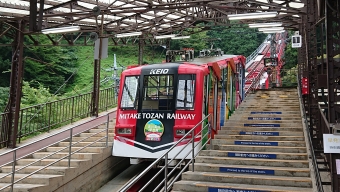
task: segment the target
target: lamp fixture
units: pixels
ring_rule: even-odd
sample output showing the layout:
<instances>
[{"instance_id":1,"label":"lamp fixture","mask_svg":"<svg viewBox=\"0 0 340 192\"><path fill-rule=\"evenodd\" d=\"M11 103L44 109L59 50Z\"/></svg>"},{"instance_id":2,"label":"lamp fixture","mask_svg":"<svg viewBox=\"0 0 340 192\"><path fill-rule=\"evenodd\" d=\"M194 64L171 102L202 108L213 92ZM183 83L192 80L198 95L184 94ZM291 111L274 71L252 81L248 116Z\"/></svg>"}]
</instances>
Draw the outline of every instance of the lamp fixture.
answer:
<instances>
[{"instance_id":1,"label":"lamp fixture","mask_svg":"<svg viewBox=\"0 0 340 192\"><path fill-rule=\"evenodd\" d=\"M159 39L172 38L176 36L175 34L170 34L172 35L162 35L153 37L156 39Z\"/></svg>"},{"instance_id":2,"label":"lamp fixture","mask_svg":"<svg viewBox=\"0 0 340 192\"><path fill-rule=\"evenodd\" d=\"M278 13L276 12L260 12L258 13L250 13L242 14L228 15L228 19L230 20L234 20L251 19L256 19L267 18L276 17Z\"/></svg>"},{"instance_id":3,"label":"lamp fixture","mask_svg":"<svg viewBox=\"0 0 340 192\"><path fill-rule=\"evenodd\" d=\"M70 26L66 27L54 28L44 29L40 31L44 34L52 34L63 33L72 32L79 31L81 29L80 26Z\"/></svg>"},{"instance_id":4,"label":"lamp fixture","mask_svg":"<svg viewBox=\"0 0 340 192\"><path fill-rule=\"evenodd\" d=\"M274 30L270 31L260 31L263 33L282 33L286 31L284 30Z\"/></svg>"},{"instance_id":5,"label":"lamp fixture","mask_svg":"<svg viewBox=\"0 0 340 192\"><path fill-rule=\"evenodd\" d=\"M254 28L269 27L278 27L282 26L282 23L257 23L253 24L249 24L249 28Z\"/></svg>"},{"instance_id":6,"label":"lamp fixture","mask_svg":"<svg viewBox=\"0 0 340 192\"><path fill-rule=\"evenodd\" d=\"M135 36L139 36L142 35L142 32L132 32L130 33L126 33L118 34L114 35L118 38L127 37Z\"/></svg>"},{"instance_id":7,"label":"lamp fixture","mask_svg":"<svg viewBox=\"0 0 340 192\"><path fill-rule=\"evenodd\" d=\"M273 31L277 30L276 31L280 30L284 30L284 27L272 27L270 28L258 28L259 31L272 31L275 30Z\"/></svg>"},{"instance_id":8,"label":"lamp fixture","mask_svg":"<svg viewBox=\"0 0 340 192\"><path fill-rule=\"evenodd\" d=\"M175 37L171 37L171 39L187 39L191 37L189 36L179 36Z\"/></svg>"}]
</instances>

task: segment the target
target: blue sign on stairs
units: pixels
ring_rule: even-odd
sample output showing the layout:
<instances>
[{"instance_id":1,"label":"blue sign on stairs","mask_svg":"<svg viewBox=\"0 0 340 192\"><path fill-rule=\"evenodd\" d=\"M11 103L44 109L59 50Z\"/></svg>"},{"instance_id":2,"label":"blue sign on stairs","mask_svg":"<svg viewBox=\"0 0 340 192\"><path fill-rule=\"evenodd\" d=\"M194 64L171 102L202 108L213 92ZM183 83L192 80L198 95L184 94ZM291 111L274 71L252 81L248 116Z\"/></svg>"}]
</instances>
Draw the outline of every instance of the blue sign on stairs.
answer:
<instances>
[{"instance_id":1,"label":"blue sign on stairs","mask_svg":"<svg viewBox=\"0 0 340 192\"><path fill-rule=\"evenodd\" d=\"M255 135L270 136L279 136L279 132L252 132L240 131L240 133L238 134L243 135Z\"/></svg>"},{"instance_id":2,"label":"blue sign on stairs","mask_svg":"<svg viewBox=\"0 0 340 192\"><path fill-rule=\"evenodd\" d=\"M282 120L282 118L280 117L248 117L248 120Z\"/></svg>"},{"instance_id":3,"label":"blue sign on stairs","mask_svg":"<svg viewBox=\"0 0 340 192\"><path fill-rule=\"evenodd\" d=\"M277 158L276 154L268 154L252 153L242 153L228 152L228 157L238 157L249 158L253 158L270 159L275 159Z\"/></svg>"},{"instance_id":4,"label":"blue sign on stairs","mask_svg":"<svg viewBox=\"0 0 340 192\"><path fill-rule=\"evenodd\" d=\"M249 127L280 127L280 124L244 124L244 126Z\"/></svg>"},{"instance_id":5,"label":"blue sign on stairs","mask_svg":"<svg viewBox=\"0 0 340 192\"><path fill-rule=\"evenodd\" d=\"M251 114L282 114L282 112L274 112L270 111L266 111L264 112L251 112Z\"/></svg>"},{"instance_id":6,"label":"blue sign on stairs","mask_svg":"<svg viewBox=\"0 0 340 192\"><path fill-rule=\"evenodd\" d=\"M246 192L269 192L271 191L257 190L251 190L235 188L222 188L208 187L208 192L241 192L239 191Z\"/></svg>"},{"instance_id":7,"label":"blue sign on stairs","mask_svg":"<svg viewBox=\"0 0 340 192\"><path fill-rule=\"evenodd\" d=\"M234 144L237 145L248 145L263 146L278 146L278 142L271 142L255 141L234 141Z\"/></svg>"},{"instance_id":8,"label":"blue sign on stairs","mask_svg":"<svg viewBox=\"0 0 340 192\"><path fill-rule=\"evenodd\" d=\"M225 167L221 167L219 168L220 172L224 172L241 173L253 174L270 175L274 175L275 173L275 171L273 170L257 169L241 168Z\"/></svg>"}]
</instances>

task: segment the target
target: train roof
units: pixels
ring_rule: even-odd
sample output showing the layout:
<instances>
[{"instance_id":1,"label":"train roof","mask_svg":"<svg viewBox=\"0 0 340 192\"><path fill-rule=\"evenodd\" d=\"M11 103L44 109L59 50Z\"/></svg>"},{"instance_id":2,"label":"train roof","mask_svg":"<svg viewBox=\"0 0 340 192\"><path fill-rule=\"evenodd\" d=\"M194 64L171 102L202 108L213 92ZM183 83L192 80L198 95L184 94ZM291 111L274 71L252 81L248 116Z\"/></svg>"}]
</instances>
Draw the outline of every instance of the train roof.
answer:
<instances>
[{"instance_id":1,"label":"train roof","mask_svg":"<svg viewBox=\"0 0 340 192\"><path fill-rule=\"evenodd\" d=\"M186 68L193 68L196 70L206 70L204 69L206 66L194 64L189 63L185 62L175 62L173 63L158 63L154 64L140 65L130 66L122 73L129 71L138 71L152 69L165 69L178 68L181 66L185 67Z\"/></svg>"},{"instance_id":2,"label":"train roof","mask_svg":"<svg viewBox=\"0 0 340 192\"><path fill-rule=\"evenodd\" d=\"M193 64L201 65L205 64L219 61L232 58L236 58L239 56L237 55L221 55L223 56L218 56L206 57L196 58L192 61L187 62Z\"/></svg>"}]
</instances>

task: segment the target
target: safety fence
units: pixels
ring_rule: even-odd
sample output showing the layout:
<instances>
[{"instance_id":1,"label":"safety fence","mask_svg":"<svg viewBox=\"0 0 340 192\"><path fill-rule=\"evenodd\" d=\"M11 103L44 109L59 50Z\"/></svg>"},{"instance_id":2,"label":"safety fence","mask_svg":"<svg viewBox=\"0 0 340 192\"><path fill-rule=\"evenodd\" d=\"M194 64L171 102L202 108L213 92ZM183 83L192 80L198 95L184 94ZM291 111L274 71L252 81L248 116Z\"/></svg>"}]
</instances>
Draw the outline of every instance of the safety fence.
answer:
<instances>
[{"instance_id":1,"label":"safety fence","mask_svg":"<svg viewBox=\"0 0 340 192\"><path fill-rule=\"evenodd\" d=\"M21 140L29 137L37 135L43 132L47 132L51 130L87 117L91 116L91 106L92 92L82 94L50 102L40 104L20 109L18 123L18 128L17 141L20 143ZM117 103L117 99L115 95L115 87L111 87L106 89L100 90L98 108L99 112L101 112L109 109L115 107ZM10 131L8 118L11 113L2 113L0 121L1 126L0 135L0 148L5 147L9 139L9 131Z\"/></svg>"}]
</instances>

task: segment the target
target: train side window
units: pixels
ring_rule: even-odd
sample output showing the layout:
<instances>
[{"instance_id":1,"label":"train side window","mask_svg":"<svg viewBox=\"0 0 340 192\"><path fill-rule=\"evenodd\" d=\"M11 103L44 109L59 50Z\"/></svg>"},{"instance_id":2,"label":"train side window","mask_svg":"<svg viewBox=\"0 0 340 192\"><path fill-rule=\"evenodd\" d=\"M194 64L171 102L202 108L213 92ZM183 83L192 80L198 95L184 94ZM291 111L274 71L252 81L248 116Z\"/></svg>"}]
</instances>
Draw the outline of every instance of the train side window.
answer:
<instances>
[{"instance_id":1,"label":"train side window","mask_svg":"<svg viewBox=\"0 0 340 192\"><path fill-rule=\"evenodd\" d=\"M139 76L126 76L124 81L124 85L123 90L121 101L121 108L124 109L136 109L138 105L138 99L139 81Z\"/></svg>"},{"instance_id":2,"label":"train side window","mask_svg":"<svg viewBox=\"0 0 340 192\"><path fill-rule=\"evenodd\" d=\"M187 110L190 109L194 109L194 104L195 88L195 84L196 76L194 75L179 75L178 78L179 78L178 85L177 99L176 104L176 108L179 109L183 109Z\"/></svg>"}]
</instances>

